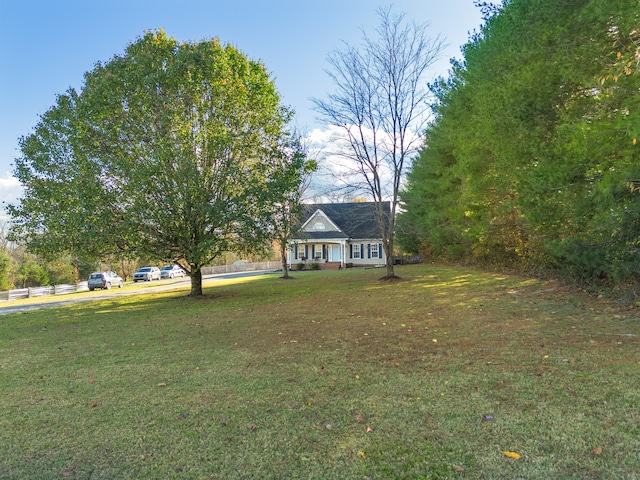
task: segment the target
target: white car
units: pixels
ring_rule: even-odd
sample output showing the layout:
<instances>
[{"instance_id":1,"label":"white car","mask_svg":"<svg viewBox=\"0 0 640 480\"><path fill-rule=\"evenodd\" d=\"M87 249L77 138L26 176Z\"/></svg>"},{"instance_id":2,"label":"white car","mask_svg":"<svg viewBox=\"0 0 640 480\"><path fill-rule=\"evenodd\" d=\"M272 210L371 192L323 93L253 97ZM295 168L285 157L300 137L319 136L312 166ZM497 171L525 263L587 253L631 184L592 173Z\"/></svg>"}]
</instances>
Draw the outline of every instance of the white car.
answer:
<instances>
[{"instance_id":1,"label":"white car","mask_svg":"<svg viewBox=\"0 0 640 480\"><path fill-rule=\"evenodd\" d=\"M160 270L160 274L162 279L167 279L165 278L171 279L175 277L185 277L185 272L180 266L173 264L175 265L169 265L165 266Z\"/></svg>"},{"instance_id":2,"label":"white car","mask_svg":"<svg viewBox=\"0 0 640 480\"><path fill-rule=\"evenodd\" d=\"M148 267L143 267L138 270L134 274L133 278L134 282L145 281L160 280L160 270L156 267L146 266Z\"/></svg>"}]
</instances>

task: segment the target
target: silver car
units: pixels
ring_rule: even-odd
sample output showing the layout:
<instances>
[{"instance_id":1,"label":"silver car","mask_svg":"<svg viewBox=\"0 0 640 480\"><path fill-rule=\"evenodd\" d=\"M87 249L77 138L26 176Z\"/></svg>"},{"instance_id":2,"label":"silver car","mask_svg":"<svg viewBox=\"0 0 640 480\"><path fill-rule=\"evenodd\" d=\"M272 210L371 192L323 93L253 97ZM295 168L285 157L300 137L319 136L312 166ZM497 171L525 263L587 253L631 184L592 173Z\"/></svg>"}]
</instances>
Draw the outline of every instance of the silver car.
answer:
<instances>
[{"instance_id":1,"label":"silver car","mask_svg":"<svg viewBox=\"0 0 640 480\"><path fill-rule=\"evenodd\" d=\"M161 278L163 279L167 278L171 279L175 277L185 277L185 272L180 266L173 264L175 265L169 265L165 266L160 270Z\"/></svg>"},{"instance_id":2,"label":"silver car","mask_svg":"<svg viewBox=\"0 0 640 480\"><path fill-rule=\"evenodd\" d=\"M138 270L134 274L133 278L134 282L145 281L160 280L160 271L157 267L147 266L148 267L143 267Z\"/></svg>"},{"instance_id":3,"label":"silver car","mask_svg":"<svg viewBox=\"0 0 640 480\"><path fill-rule=\"evenodd\" d=\"M110 271L106 271L102 272L95 272L90 275L88 281L88 287L90 291L97 289L109 289L113 286L123 287L123 279L118 275L114 272Z\"/></svg>"}]
</instances>

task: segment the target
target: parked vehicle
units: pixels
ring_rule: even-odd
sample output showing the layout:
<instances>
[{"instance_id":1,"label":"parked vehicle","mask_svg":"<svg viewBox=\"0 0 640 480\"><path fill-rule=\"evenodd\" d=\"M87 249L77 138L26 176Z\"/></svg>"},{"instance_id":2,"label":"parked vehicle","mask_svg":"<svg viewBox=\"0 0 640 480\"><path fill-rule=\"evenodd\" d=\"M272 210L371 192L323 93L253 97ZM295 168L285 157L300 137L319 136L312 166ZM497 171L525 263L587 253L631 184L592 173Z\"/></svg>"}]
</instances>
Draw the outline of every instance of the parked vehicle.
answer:
<instances>
[{"instance_id":1,"label":"parked vehicle","mask_svg":"<svg viewBox=\"0 0 640 480\"><path fill-rule=\"evenodd\" d=\"M164 279L168 278L171 279L175 277L185 277L185 272L180 266L173 264L175 265L168 265L163 267L160 271L161 278Z\"/></svg>"},{"instance_id":2,"label":"parked vehicle","mask_svg":"<svg viewBox=\"0 0 640 480\"><path fill-rule=\"evenodd\" d=\"M160 271L157 267L147 266L148 267L143 267L138 270L134 274L133 278L134 282L145 281L160 280Z\"/></svg>"},{"instance_id":3,"label":"parked vehicle","mask_svg":"<svg viewBox=\"0 0 640 480\"><path fill-rule=\"evenodd\" d=\"M90 275L88 279L88 287L90 291L97 289L109 289L113 286L123 287L123 279L118 275L114 272L110 271L106 271L102 272L95 272Z\"/></svg>"}]
</instances>

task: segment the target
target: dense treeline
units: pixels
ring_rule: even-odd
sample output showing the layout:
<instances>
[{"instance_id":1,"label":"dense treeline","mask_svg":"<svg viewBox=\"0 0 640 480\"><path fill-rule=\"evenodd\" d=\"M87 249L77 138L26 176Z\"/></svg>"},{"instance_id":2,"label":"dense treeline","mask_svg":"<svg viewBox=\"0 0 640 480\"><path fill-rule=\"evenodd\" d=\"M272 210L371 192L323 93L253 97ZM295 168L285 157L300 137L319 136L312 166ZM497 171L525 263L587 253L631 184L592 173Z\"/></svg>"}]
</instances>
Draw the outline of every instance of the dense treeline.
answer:
<instances>
[{"instance_id":1,"label":"dense treeline","mask_svg":"<svg viewBox=\"0 0 640 480\"><path fill-rule=\"evenodd\" d=\"M500 10L490 12L491 16L463 49L463 60L453 62L449 77L433 84L435 119L426 132L426 146L413 164L402 196L405 212L399 220L398 237L406 250L427 252L451 260L472 260L491 265L505 265L531 271L554 269L583 281L607 280L618 282L640 279L640 122L640 1L634 0L506 0Z\"/></svg>"},{"instance_id":2,"label":"dense treeline","mask_svg":"<svg viewBox=\"0 0 640 480\"><path fill-rule=\"evenodd\" d=\"M62 256L57 259L48 261L26 251L24 247L12 244L5 247L0 246L0 292L12 289L63 284L73 284L79 281L86 280L89 273L100 269L100 264L92 261L84 261L68 256Z\"/></svg>"}]
</instances>

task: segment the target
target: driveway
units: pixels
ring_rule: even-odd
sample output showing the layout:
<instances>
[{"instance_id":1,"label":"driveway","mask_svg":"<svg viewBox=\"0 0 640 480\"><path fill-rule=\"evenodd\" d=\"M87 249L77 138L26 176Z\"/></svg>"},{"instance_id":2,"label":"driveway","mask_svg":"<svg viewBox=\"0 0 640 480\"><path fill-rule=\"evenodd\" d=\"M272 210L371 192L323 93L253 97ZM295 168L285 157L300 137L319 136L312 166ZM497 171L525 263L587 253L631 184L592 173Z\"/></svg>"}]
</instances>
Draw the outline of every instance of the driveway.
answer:
<instances>
[{"instance_id":1,"label":"driveway","mask_svg":"<svg viewBox=\"0 0 640 480\"><path fill-rule=\"evenodd\" d=\"M38 299L37 303L33 303L14 305L8 305L12 302L0 303L0 315L24 312L37 309L48 308L72 304L76 304L120 296L126 296L152 292L171 290L184 287L190 285L190 277L178 278L180 279L164 280L152 287L148 283L134 284L127 284L127 288L123 290L117 289L103 290L98 294L84 295L90 292L82 292L63 295L54 295L42 297ZM262 271L254 271L223 274L207 275L203 276L203 286L214 281L220 281L234 278L255 276L276 273L276 270L266 270Z\"/></svg>"}]
</instances>

